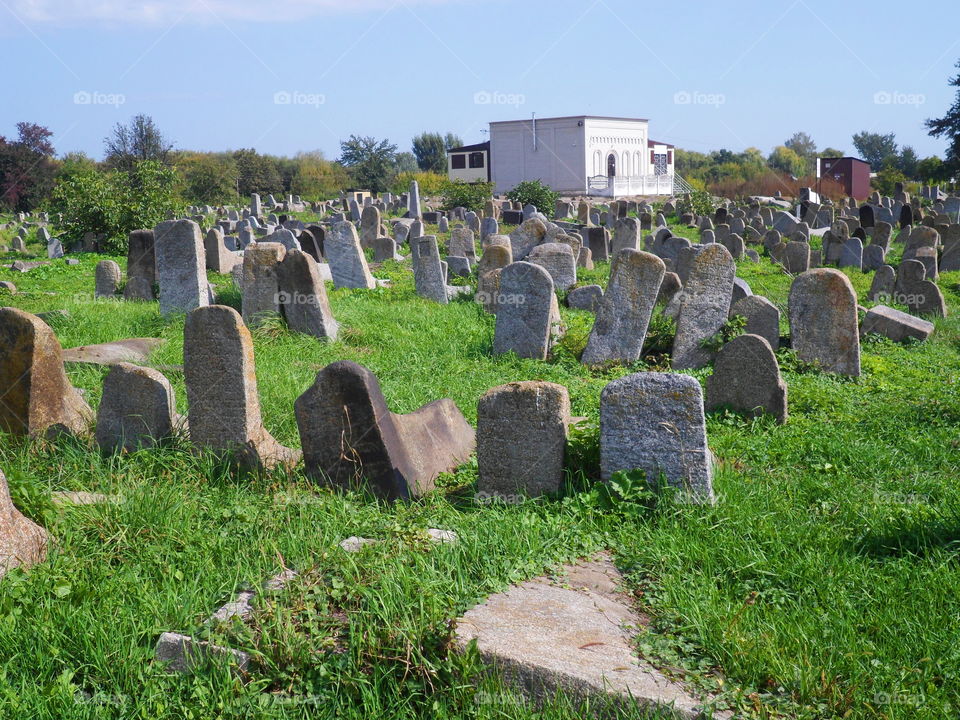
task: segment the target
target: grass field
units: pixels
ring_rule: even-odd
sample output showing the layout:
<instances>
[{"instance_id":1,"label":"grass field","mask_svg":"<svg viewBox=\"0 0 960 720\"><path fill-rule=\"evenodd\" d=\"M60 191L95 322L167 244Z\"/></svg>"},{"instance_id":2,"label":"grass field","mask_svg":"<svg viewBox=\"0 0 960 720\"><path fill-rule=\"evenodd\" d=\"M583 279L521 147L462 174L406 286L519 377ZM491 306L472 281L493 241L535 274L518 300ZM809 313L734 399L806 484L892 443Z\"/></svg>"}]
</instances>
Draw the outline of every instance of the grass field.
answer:
<instances>
[{"instance_id":1,"label":"grass field","mask_svg":"<svg viewBox=\"0 0 960 720\"><path fill-rule=\"evenodd\" d=\"M960 566L960 272L940 278L951 312L928 343L904 345L869 338L862 348L863 377L853 381L804 369L784 350L779 354L789 389L789 422L783 426L724 413L708 415L708 440L718 459L716 506L637 502L597 493L599 393L608 381L624 374L663 365L670 325L654 319L646 358L635 366L593 373L576 362L593 322L590 313L563 310L569 333L549 363L491 356L494 320L469 300L437 306L415 296L409 267L390 262L373 273L392 280L391 288L329 292L342 336L329 346L273 324L254 332L259 388L266 428L285 445L300 446L292 405L322 367L335 360L354 359L377 374L391 411L407 412L440 397L451 397L473 424L478 399L490 386L539 378L567 386L574 414L587 418L571 439L569 489L561 497L491 505L474 503L475 462L442 479L442 489L412 504L382 504L367 496L331 493L298 476L239 477L182 446L106 457L86 443L27 444L6 436L0 446L0 462L17 505L57 539L48 560L27 572L11 571L0 583L0 718L429 718L583 718L601 710L559 696L542 709L530 707L481 673L476 657L450 654L451 620L489 594L577 557L610 547L640 606L655 622L636 639L642 655L695 686L710 689L743 717L939 719L960 715ZM20 292L0 301L30 311L67 310L50 323L64 347L149 335L168 340L152 359L161 366L182 364L183 319L161 320L156 303L93 300L95 256L79 255L78 267L56 263L22 274L0 268L0 280L13 280ZM242 678L215 664L191 676L169 676L151 661L161 631L195 632L216 606L286 567L301 572L286 592L263 597L251 624L221 629L232 647L254 652L261 667ZM760 264L741 262L738 274L782 309L784 334L790 278L764 258ZM114 504L56 509L49 500L53 490L86 490L120 495ZM97 408L104 369L70 364L69 377ZM336 545L351 534L384 541L352 556ZM432 545L423 532L430 527L457 531L457 545ZM215 277L222 303L240 307L229 278ZM168 371L181 413L187 411L182 373ZM863 305L872 274L849 273ZM608 266L600 264L580 280L605 284Z\"/></svg>"}]
</instances>

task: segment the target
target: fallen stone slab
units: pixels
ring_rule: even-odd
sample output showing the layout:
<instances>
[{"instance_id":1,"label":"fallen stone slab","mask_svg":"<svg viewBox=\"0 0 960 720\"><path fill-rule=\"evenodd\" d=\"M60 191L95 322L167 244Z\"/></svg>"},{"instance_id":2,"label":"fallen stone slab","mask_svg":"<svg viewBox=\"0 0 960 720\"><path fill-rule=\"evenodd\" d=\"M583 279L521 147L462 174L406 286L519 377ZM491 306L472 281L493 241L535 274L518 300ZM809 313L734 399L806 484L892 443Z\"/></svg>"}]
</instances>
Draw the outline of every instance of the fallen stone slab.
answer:
<instances>
[{"instance_id":1,"label":"fallen stone slab","mask_svg":"<svg viewBox=\"0 0 960 720\"><path fill-rule=\"evenodd\" d=\"M896 342L901 342L908 338L915 338L921 341L928 339L933 332L935 327L933 323L923 319L884 305L878 305L868 311L861 325L861 338L873 333L882 335Z\"/></svg>"},{"instance_id":2,"label":"fallen stone slab","mask_svg":"<svg viewBox=\"0 0 960 720\"><path fill-rule=\"evenodd\" d=\"M63 356L64 362L110 365L123 362L134 363L146 362L151 353L167 341L162 338L130 338L106 343L80 346L63 350Z\"/></svg>"},{"instance_id":3,"label":"fallen stone slab","mask_svg":"<svg viewBox=\"0 0 960 720\"><path fill-rule=\"evenodd\" d=\"M605 696L626 709L660 711L664 717L703 718L709 699L698 698L633 653L631 628L640 628L645 622L630 606L629 598L619 590L623 579L608 557L603 556L564 567L561 582L549 576L538 577L491 596L458 619L455 643L461 652L475 639L482 660L519 692L537 703L560 690L582 698ZM731 718L729 713L715 712L713 718Z\"/></svg>"}]
</instances>

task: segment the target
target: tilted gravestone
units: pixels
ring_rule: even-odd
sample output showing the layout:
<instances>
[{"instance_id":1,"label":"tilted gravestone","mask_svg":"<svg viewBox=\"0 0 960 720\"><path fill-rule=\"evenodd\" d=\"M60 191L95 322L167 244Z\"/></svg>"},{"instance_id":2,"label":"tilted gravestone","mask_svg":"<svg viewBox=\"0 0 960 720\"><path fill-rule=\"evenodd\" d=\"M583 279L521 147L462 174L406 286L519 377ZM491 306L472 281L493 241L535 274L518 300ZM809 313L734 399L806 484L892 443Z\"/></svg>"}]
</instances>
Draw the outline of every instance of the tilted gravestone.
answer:
<instances>
[{"instance_id":1,"label":"tilted gravestone","mask_svg":"<svg viewBox=\"0 0 960 720\"><path fill-rule=\"evenodd\" d=\"M64 369L62 348L51 328L38 317L13 307L1 307L0 312L0 398L0 429L13 435L28 435L32 437L51 438L63 433L78 435L86 434L93 419L92 411L80 394L70 383Z\"/></svg>"},{"instance_id":2,"label":"tilted gravestone","mask_svg":"<svg viewBox=\"0 0 960 720\"><path fill-rule=\"evenodd\" d=\"M475 238L474 232L468 228L458 227L453 228L448 243L447 250L447 254L451 256L465 257L475 262L476 261Z\"/></svg>"},{"instance_id":3,"label":"tilted gravestone","mask_svg":"<svg viewBox=\"0 0 960 720\"><path fill-rule=\"evenodd\" d=\"M920 260L905 260L901 262L897 275L895 299L898 303L905 304L912 313L923 314L945 317L947 312L945 300L942 292L935 282L926 279L927 269Z\"/></svg>"},{"instance_id":4,"label":"tilted gravestone","mask_svg":"<svg viewBox=\"0 0 960 720\"><path fill-rule=\"evenodd\" d=\"M29 519L18 510L12 501L5 475L0 470L0 580L9 571L17 567L25 569L46 559L48 544L48 536L46 530Z\"/></svg>"},{"instance_id":5,"label":"tilted gravestone","mask_svg":"<svg viewBox=\"0 0 960 720\"><path fill-rule=\"evenodd\" d=\"M205 255L199 226L191 220L173 220L160 223L154 230L157 270L160 289L160 313L165 316L176 313L186 313L209 304L209 290L205 269Z\"/></svg>"},{"instance_id":6,"label":"tilted gravestone","mask_svg":"<svg viewBox=\"0 0 960 720\"><path fill-rule=\"evenodd\" d=\"M301 250L289 250L275 269L279 287L280 309L290 329L323 340L336 341L339 328L330 308L325 286L320 276L317 264L311 255Z\"/></svg>"},{"instance_id":7,"label":"tilted gravestone","mask_svg":"<svg viewBox=\"0 0 960 720\"><path fill-rule=\"evenodd\" d=\"M429 235L418 238L412 242L417 243L419 260L414 270L415 292L421 297L443 304L447 304L449 300L447 291L445 275L439 254L436 236Z\"/></svg>"},{"instance_id":8,"label":"tilted gravestone","mask_svg":"<svg viewBox=\"0 0 960 720\"><path fill-rule=\"evenodd\" d=\"M337 223L328 231L324 246L324 251L327 258L336 288L355 288L372 289L376 287L375 281L370 273L366 258L361 248L356 229L352 223L344 221ZM410 245L414 244L413 238Z\"/></svg>"},{"instance_id":9,"label":"tilted gravestone","mask_svg":"<svg viewBox=\"0 0 960 720\"><path fill-rule=\"evenodd\" d=\"M280 305L278 268L286 253L285 247L278 243L257 243L247 247L244 253L243 270L242 314L247 327L256 327L272 316L280 313Z\"/></svg>"},{"instance_id":10,"label":"tilted gravestone","mask_svg":"<svg viewBox=\"0 0 960 720\"><path fill-rule=\"evenodd\" d=\"M128 236L127 269L127 283L124 289L124 298L130 300L154 300L153 286L156 282L156 263L154 231L147 229L131 231Z\"/></svg>"},{"instance_id":11,"label":"tilted gravestone","mask_svg":"<svg viewBox=\"0 0 960 720\"><path fill-rule=\"evenodd\" d=\"M190 440L196 447L226 459L246 469L269 469L279 466L292 467L298 459L298 453L279 444L263 426L257 387L252 337L236 310L225 306L214 305L195 309L187 317L184 330L184 374L189 410Z\"/></svg>"},{"instance_id":12,"label":"tilted gravestone","mask_svg":"<svg viewBox=\"0 0 960 720\"><path fill-rule=\"evenodd\" d=\"M173 388L165 377L154 369L123 362L112 365L104 380L102 398L97 412L96 439L99 446L106 452L114 452L122 449L134 451L140 448L151 448L172 436L176 422L176 406Z\"/></svg>"},{"instance_id":13,"label":"tilted gravestone","mask_svg":"<svg viewBox=\"0 0 960 720\"><path fill-rule=\"evenodd\" d=\"M864 318L861 329L861 338L871 334L879 334L897 342L912 338L923 341L929 338L935 328L933 323L884 305L878 305L868 310Z\"/></svg>"},{"instance_id":14,"label":"tilted gravestone","mask_svg":"<svg viewBox=\"0 0 960 720\"><path fill-rule=\"evenodd\" d=\"M628 248L620 251L615 257L612 264L607 289L598 303L596 309L596 319L581 359L582 363L590 365L612 362L632 363L639 359L651 315L656 302L665 272L665 265L661 259L652 254Z\"/></svg>"},{"instance_id":15,"label":"tilted gravestone","mask_svg":"<svg viewBox=\"0 0 960 720\"><path fill-rule=\"evenodd\" d=\"M877 269L867 296L868 300L872 301L891 302L896 289L896 269L889 265L882 265Z\"/></svg>"},{"instance_id":16,"label":"tilted gravestone","mask_svg":"<svg viewBox=\"0 0 960 720\"><path fill-rule=\"evenodd\" d=\"M493 351L495 355L513 351L518 357L545 360L549 353L556 327L559 323L559 309L550 274L540 266L520 261L511 264L501 270Z\"/></svg>"},{"instance_id":17,"label":"tilted gravestone","mask_svg":"<svg viewBox=\"0 0 960 720\"><path fill-rule=\"evenodd\" d=\"M220 228L214 227L208 231L204 241L205 251L205 265L207 269L220 273L230 273L234 266L242 262L242 258L235 253L228 250L225 245L223 233Z\"/></svg>"},{"instance_id":18,"label":"tilted gravestone","mask_svg":"<svg viewBox=\"0 0 960 720\"><path fill-rule=\"evenodd\" d=\"M478 405L477 435L478 493L509 495L521 493L531 497L560 491L564 478L564 458L570 414L570 406L567 388L555 383L539 381L512 382L490 389L480 399Z\"/></svg>"},{"instance_id":19,"label":"tilted gravestone","mask_svg":"<svg viewBox=\"0 0 960 720\"><path fill-rule=\"evenodd\" d=\"M761 295L750 295L739 300L731 305L729 317L740 316L746 318L745 333L757 335L764 338L775 352L779 347L779 331L780 311L771 301Z\"/></svg>"},{"instance_id":20,"label":"tilted gravestone","mask_svg":"<svg viewBox=\"0 0 960 720\"><path fill-rule=\"evenodd\" d=\"M792 345L800 359L806 362L819 364L824 371L856 377L860 375L860 349L856 294L850 281L841 271L827 268L820 268L803 273L794 280L791 286L788 303Z\"/></svg>"},{"instance_id":21,"label":"tilted gravestone","mask_svg":"<svg viewBox=\"0 0 960 720\"><path fill-rule=\"evenodd\" d=\"M377 378L367 369L348 360L330 364L319 372L313 384L295 402L294 407L303 449L306 474L345 489L367 488L379 497L391 500L414 498L432 490L438 473L449 471L468 459L475 449L475 433L452 401L447 399L438 400L404 416L389 412Z\"/></svg>"},{"instance_id":22,"label":"tilted gravestone","mask_svg":"<svg viewBox=\"0 0 960 720\"><path fill-rule=\"evenodd\" d=\"M712 455L707 445L703 401L700 383L695 378L680 374L649 372L640 372L617 379L608 384L600 395L600 437L601 477L607 481L617 471L642 470L651 487L660 487L661 475L669 486L679 489L687 498L696 502L712 502Z\"/></svg>"},{"instance_id":23,"label":"tilted gravestone","mask_svg":"<svg viewBox=\"0 0 960 720\"><path fill-rule=\"evenodd\" d=\"M689 275L680 294L677 328L673 346L672 359L672 369L694 369L705 366L712 358L713 352L701 346L703 342L717 333L727 320L733 289L736 267L730 253L722 245L712 244L704 247L691 262Z\"/></svg>"},{"instance_id":24,"label":"tilted gravestone","mask_svg":"<svg viewBox=\"0 0 960 720\"><path fill-rule=\"evenodd\" d=\"M707 379L706 394L706 407L707 411L727 406L735 411L753 416L764 414L772 415L781 425L787 418L787 386L781 377L776 357L772 348L765 338L749 333L736 337L725 344L717 354L713 374Z\"/></svg>"},{"instance_id":25,"label":"tilted gravestone","mask_svg":"<svg viewBox=\"0 0 960 720\"><path fill-rule=\"evenodd\" d=\"M564 243L552 242L547 242L533 248L526 259L527 262L541 266L550 274L553 280L555 289L561 291L566 291L576 283L577 279L576 261L570 246Z\"/></svg>"}]
</instances>

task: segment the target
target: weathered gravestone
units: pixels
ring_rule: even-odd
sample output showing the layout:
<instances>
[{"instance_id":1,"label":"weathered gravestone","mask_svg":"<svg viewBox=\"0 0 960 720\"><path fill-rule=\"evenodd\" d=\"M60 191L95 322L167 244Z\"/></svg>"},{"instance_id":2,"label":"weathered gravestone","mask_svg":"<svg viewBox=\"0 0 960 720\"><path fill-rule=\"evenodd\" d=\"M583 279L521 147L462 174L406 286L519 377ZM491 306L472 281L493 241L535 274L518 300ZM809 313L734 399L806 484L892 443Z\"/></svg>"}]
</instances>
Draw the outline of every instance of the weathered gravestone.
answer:
<instances>
[{"instance_id":1,"label":"weathered gravestone","mask_svg":"<svg viewBox=\"0 0 960 720\"><path fill-rule=\"evenodd\" d=\"M555 329L559 324L559 310L552 280L549 273L540 266L521 261L512 263L501 270L493 353L501 354L513 351L520 357L545 360L549 353Z\"/></svg>"},{"instance_id":2,"label":"weathered gravestone","mask_svg":"<svg viewBox=\"0 0 960 720\"><path fill-rule=\"evenodd\" d=\"M663 476L667 485L676 488L694 502L712 502L712 454L707 446L703 402L700 382L687 375L641 371L610 382L601 393L600 408L600 435L601 477L607 481L617 471L643 470L651 487L659 487Z\"/></svg>"},{"instance_id":3,"label":"weathered gravestone","mask_svg":"<svg viewBox=\"0 0 960 720\"><path fill-rule=\"evenodd\" d=\"M154 300L153 286L156 282L156 260L154 231L150 229L132 230L128 236L127 269L127 284L124 290L124 298L132 300Z\"/></svg>"},{"instance_id":4,"label":"weathered gravestone","mask_svg":"<svg viewBox=\"0 0 960 720\"><path fill-rule=\"evenodd\" d=\"M376 377L367 369L348 360L330 364L319 372L313 384L296 400L294 407L303 450L306 473L311 477L345 488L369 488L376 496L391 500L417 497L433 489L437 474L451 470L469 458L475 447L475 433L452 401L447 399L438 400L406 415L398 415L389 411Z\"/></svg>"},{"instance_id":5,"label":"weathered gravestone","mask_svg":"<svg viewBox=\"0 0 960 720\"><path fill-rule=\"evenodd\" d=\"M490 389L479 399L477 427L477 456L479 476L477 487L479 494L506 495L521 493L532 497L561 490L564 477L564 458L570 414L570 404L566 386L537 380L511 383Z\"/></svg>"},{"instance_id":6,"label":"weathered gravestone","mask_svg":"<svg viewBox=\"0 0 960 720\"><path fill-rule=\"evenodd\" d=\"M324 246L324 251L327 258L336 288L355 288L372 289L376 287L376 283L370 272L353 223L343 221L333 225L327 234ZM411 237L411 247L415 243Z\"/></svg>"},{"instance_id":7,"label":"weathered gravestone","mask_svg":"<svg viewBox=\"0 0 960 720\"><path fill-rule=\"evenodd\" d=\"M896 271L891 265L882 265L876 271L867 296L868 300L886 302L892 301L896 288Z\"/></svg>"},{"instance_id":8,"label":"weathered gravestone","mask_svg":"<svg viewBox=\"0 0 960 720\"><path fill-rule=\"evenodd\" d=\"M62 348L54 333L40 318L13 307L1 307L0 312L0 399L0 429L10 434L51 438L63 433L79 435L86 434L93 419L93 413L78 391L71 385L64 370Z\"/></svg>"},{"instance_id":9,"label":"weathered gravestone","mask_svg":"<svg viewBox=\"0 0 960 720\"><path fill-rule=\"evenodd\" d=\"M729 317L740 316L746 318L745 333L757 335L764 338L774 351L779 348L779 331L780 311L771 301L761 295L751 295L740 299L731 305Z\"/></svg>"},{"instance_id":10,"label":"weathered gravestone","mask_svg":"<svg viewBox=\"0 0 960 720\"><path fill-rule=\"evenodd\" d=\"M228 273L232 271L233 267L244 261L237 254L228 250L225 245L223 233L220 228L214 227L207 232L204 242L205 252L205 265L207 269L220 273Z\"/></svg>"},{"instance_id":11,"label":"weathered gravestone","mask_svg":"<svg viewBox=\"0 0 960 720\"><path fill-rule=\"evenodd\" d=\"M45 530L26 517L16 508L11 499L5 475L0 470L0 580L9 571L15 568L25 569L44 560L47 554L48 536Z\"/></svg>"},{"instance_id":12,"label":"weathered gravestone","mask_svg":"<svg viewBox=\"0 0 960 720\"><path fill-rule=\"evenodd\" d=\"M418 255L419 259L414 269L414 277L416 293L421 297L443 304L448 304L448 296L445 276L439 254L436 237L430 235L421 237L413 241L418 244Z\"/></svg>"},{"instance_id":13,"label":"weathered gravestone","mask_svg":"<svg viewBox=\"0 0 960 720\"><path fill-rule=\"evenodd\" d=\"M692 260L688 277L679 296L679 311L672 355L672 366L675 370L700 368L709 363L713 356L713 352L701 346L703 342L717 333L727 320L732 296L736 267L728 250L720 244L711 244L704 247Z\"/></svg>"},{"instance_id":14,"label":"weathered gravestone","mask_svg":"<svg viewBox=\"0 0 960 720\"><path fill-rule=\"evenodd\" d=\"M590 365L612 362L632 363L639 359L651 315L656 302L665 272L665 265L661 259L649 253L627 248L619 252L612 263L607 290L599 301L596 308L596 319L581 359L582 363Z\"/></svg>"},{"instance_id":15,"label":"weathered gravestone","mask_svg":"<svg viewBox=\"0 0 960 720\"><path fill-rule=\"evenodd\" d=\"M270 469L277 466L292 467L298 459L298 453L279 444L263 426L258 394L252 338L240 315L233 308L216 305L194 309L187 317L184 332L184 373L189 411L190 440L198 448L229 460L246 469Z\"/></svg>"},{"instance_id":16,"label":"weathered gravestone","mask_svg":"<svg viewBox=\"0 0 960 720\"><path fill-rule=\"evenodd\" d=\"M156 260L160 293L160 313L165 316L175 313L184 313L209 304L209 290L205 269L205 255L199 226L191 220L173 220L160 223L154 230Z\"/></svg>"},{"instance_id":17,"label":"weathered gravestone","mask_svg":"<svg viewBox=\"0 0 960 720\"><path fill-rule=\"evenodd\" d=\"M242 313L245 323L250 327L256 327L272 316L280 313L280 292L278 276L278 268L286 253L285 247L278 243L257 243L247 247L244 253L243 270Z\"/></svg>"},{"instance_id":18,"label":"weathered gravestone","mask_svg":"<svg viewBox=\"0 0 960 720\"><path fill-rule=\"evenodd\" d=\"M713 374L707 379L706 394L706 409L711 410L721 407L728 407L737 412L757 416L765 413L771 415L781 424L787 420L787 387L781 377L776 357L772 348L765 338L749 333L736 337L724 345L717 355Z\"/></svg>"},{"instance_id":19,"label":"weathered gravestone","mask_svg":"<svg viewBox=\"0 0 960 720\"><path fill-rule=\"evenodd\" d=\"M566 296L566 302L567 306L574 309L596 311L597 305L603 296L603 289L598 285L588 285L571 289Z\"/></svg>"},{"instance_id":20,"label":"weathered gravestone","mask_svg":"<svg viewBox=\"0 0 960 720\"><path fill-rule=\"evenodd\" d=\"M926 279L927 269L920 260L903 260L897 272L895 300L907 306L910 312L945 317L947 312L945 300L939 287L933 281Z\"/></svg>"},{"instance_id":21,"label":"weathered gravestone","mask_svg":"<svg viewBox=\"0 0 960 720\"><path fill-rule=\"evenodd\" d=\"M570 246L566 244L557 242L547 242L533 248L527 257L526 261L543 267L550 275L553 280L555 289L561 291L566 291L576 283L577 279L576 261Z\"/></svg>"},{"instance_id":22,"label":"weathered gravestone","mask_svg":"<svg viewBox=\"0 0 960 720\"><path fill-rule=\"evenodd\" d=\"M857 297L850 280L840 271L821 267L802 274L792 282L788 300L792 347L800 359L809 363L817 363L824 371L856 377L860 375L860 347L858 330Z\"/></svg>"},{"instance_id":23,"label":"weathered gravestone","mask_svg":"<svg viewBox=\"0 0 960 720\"><path fill-rule=\"evenodd\" d=\"M360 228L360 244L363 249L373 248L376 240L380 236L381 216L379 209L372 205L368 205L362 209Z\"/></svg>"},{"instance_id":24,"label":"weathered gravestone","mask_svg":"<svg viewBox=\"0 0 960 720\"><path fill-rule=\"evenodd\" d=\"M151 448L172 436L176 422L176 406L173 388L165 377L156 370L122 362L113 365L104 379L102 399L97 412L96 439L99 446L108 453L123 450L134 451L140 448Z\"/></svg>"},{"instance_id":25,"label":"weathered gravestone","mask_svg":"<svg viewBox=\"0 0 960 720\"><path fill-rule=\"evenodd\" d=\"M118 287L121 281L121 271L119 266L115 261L109 260L103 260L98 263L95 269L95 298L112 298L116 295Z\"/></svg>"},{"instance_id":26,"label":"weathered gravestone","mask_svg":"<svg viewBox=\"0 0 960 720\"><path fill-rule=\"evenodd\" d=\"M312 256L301 250L289 250L276 268L276 277L278 281L280 308L288 326L293 330L319 339L332 341L337 338L339 327L331 311L324 283L320 276L317 263Z\"/></svg>"}]
</instances>

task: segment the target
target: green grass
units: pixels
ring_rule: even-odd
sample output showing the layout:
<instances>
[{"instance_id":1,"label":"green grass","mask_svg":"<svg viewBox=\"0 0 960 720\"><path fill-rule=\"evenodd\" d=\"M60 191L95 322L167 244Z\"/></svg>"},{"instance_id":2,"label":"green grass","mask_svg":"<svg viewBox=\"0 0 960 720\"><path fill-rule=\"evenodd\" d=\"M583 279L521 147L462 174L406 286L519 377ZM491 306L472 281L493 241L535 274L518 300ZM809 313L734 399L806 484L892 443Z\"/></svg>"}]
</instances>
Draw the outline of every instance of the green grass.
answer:
<instances>
[{"instance_id":1,"label":"green grass","mask_svg":"<svg viewBox=\"0 0 960 720\"><path fill-rule=\"evenodd\" d=\"M328 362L350 358L370 368L380 379L390 410L405 413L440 397L451 397L473 423L478 398L492 386L515 380L546 379L569 387L573 413L587 418L570 450L571 488L563 497L485 507L472 502L475 462L442 479L442 489L415 503L388 505L363 495L331 493L298 476L241 477L183 447L105 457L84 442L63 440L52 447L3 438L0 461L18 506L57 538L48 561L0 581L0 717L60 718L375 717L582 718L600 711L557 696L541 710L524 705L492 679L481 676L477 658L449 653L450 621L490 593L601 548L610 548L652 624L637 638L637 648L670 672L721 693L745 717L944 719L960 708L960 647L956 642L960 536L960 322L960 273L941 278L953 316L938 321L935 337L925 344L864 343L860 380L792 370L783 353L791 418L785 426L719 412L708 417L708 440L719 461L716 506L603 504L589 487L596 474L599 394L609 379L660 363L655 351L635 366L593 373L576 362L593 320L588 313L563 310L569 333L550 363L491 356L494 321L469 302L435 305L415 297L409 268L388 262L374 273L393 280L390 289L330 292L342 339L329 345L273 327L254 333L259 389L266 427L285 445L300 446L291 404ZM0 301L34 312L65 308L69 315L51 322L64 347L141 336L166 338L153 360L162 366L182 363L183 318L162 321L155 304L92 300L93 269L102 256L79 256L79 267L57 263L22 274L0 269L21 291ZM162 631L200 632L203 619L240 589L257 585L286 566L302 573L285 592L262 599L250 624L217 629L214 637L256 654L261 668L241 678L214 664L191 676L167 676L152 661L154 642ZM744 278L785 312L790 278L765 259L738 267ZM117 504L55 509L49 499L52 490L88 490L121 495ZM68 375L96 408L104 370L71 364ZM341 552L336 543L353 534L383 541L354 556ZM431 545L422 533L429 526L457 531L458 545ZM224 303L239 306L228 278L214 278ZM169 372L181 412L186 411L182 373ZM609 265L599 263L580 282L604 284ZM849 273L863 305L871 274ZM661 322L648 345L665 342Z\"/></svg>"}]
</instances>

